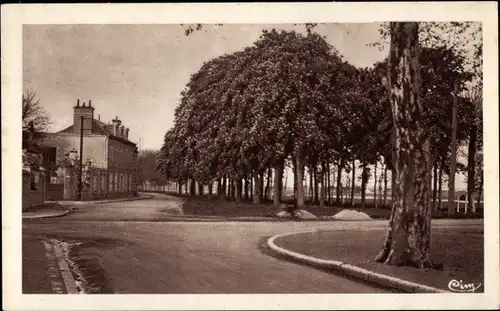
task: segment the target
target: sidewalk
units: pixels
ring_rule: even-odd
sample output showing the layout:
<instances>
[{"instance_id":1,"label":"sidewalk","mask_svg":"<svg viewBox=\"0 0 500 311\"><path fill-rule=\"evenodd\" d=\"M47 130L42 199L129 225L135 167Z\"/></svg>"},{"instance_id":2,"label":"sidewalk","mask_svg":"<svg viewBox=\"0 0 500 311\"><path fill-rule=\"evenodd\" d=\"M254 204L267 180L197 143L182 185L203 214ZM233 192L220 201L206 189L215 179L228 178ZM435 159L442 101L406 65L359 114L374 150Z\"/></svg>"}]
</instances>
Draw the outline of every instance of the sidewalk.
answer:
<instances>
[{"instance_id":1,"label":"sidewalk","mask_svg":"<svg viewBox=\"0 0 500 311\"><path fill-rule=\"evenodd\" d=\"M381 247L385 237L385 230L370 230L360 231L356 230L328 231L323 231L282 235L271 238L268 242L269 247L275 252L290 259L321 268L332 270L379 284L397 288L406 292L429 292L450 291L448 285L453 279L464 284L473 283L476 287L481 285L475 292L484 292L484 236L481 229L464 227L459 229L455 228L437 228L432 231L431 257L434 262L444 264L444 270L420 269L409 267L398 267L381 264L373 261Z\"/></svg>"},{"instance_id":2,"label":"sidewalk","mask_svg":"<svg viewBox=\"0 0 500 311\"><path fill-rule=\"evenodd\" d=\"M54 268L55 264L51 262L47 256L48 251L45 246L43 241L33 237L23 236L22 245L22 290L23 294L47 294L64 293L65 289L57 270Z\"/></svg>"},{"instance_id":3,"label":"sidewalk","mask_svg":"<svg viewBox=\"0 0 500 311\"><path fill-rule=\"evenodd\" d=\"M146 194L139 194L138 196L134 197L121 198L111 199L100 200L84 201L62 201L48 202L46 203L51 203L58 204L64 207L65 210L70 211L74 210L80 206L86 206L91 205L111 203L116 202L120 202L140 200L149 199L153 197L153 196Z\"/></svg>"},{"instance_id":4,"label":"sidewalk","mask_svg":"<svg viewBox=\"0 0 500 311\"><path fill-rule=\"evenodd\" d=\"M55 202L49 202L42 205L35 206L25 210L22 213L22 219L30 219L49 218L53 218L66 216L71 211L67 207L62 204Z\"/></svg>"},{"instance_id":5,"label":"sidewalk","mask_svg":"<svg viewBox=\"0 0 500 311\"><path fill-rule=\"evenodd\" d=\"M97 204L102 204L116 202L133 201L138 200L149 199L153 197L153 196L145 194L140 194L136 197L120 198L103 200L85 201L48 201L42 205L35 206L23 211L22 216L23 219L31 219L50 218L54 218L66 216L72 211L80 206L85 206Z\"/></svg>"},{"instance_id":6,"label":"sidewalk","mask_svg":"<svg viewBox=\"0 0 500 311\"><path fill-rule=\"evenodd\" d=\"M120 198L112 199L84 201L63 201L49 202L52 203L57 203L67 207L72 207L80 205L99 204L111 203L116 202L133 201L138 200L149 199L153 197L152 195L140 193L138 196L132 197Z\"/></svg>"}]
</instances>

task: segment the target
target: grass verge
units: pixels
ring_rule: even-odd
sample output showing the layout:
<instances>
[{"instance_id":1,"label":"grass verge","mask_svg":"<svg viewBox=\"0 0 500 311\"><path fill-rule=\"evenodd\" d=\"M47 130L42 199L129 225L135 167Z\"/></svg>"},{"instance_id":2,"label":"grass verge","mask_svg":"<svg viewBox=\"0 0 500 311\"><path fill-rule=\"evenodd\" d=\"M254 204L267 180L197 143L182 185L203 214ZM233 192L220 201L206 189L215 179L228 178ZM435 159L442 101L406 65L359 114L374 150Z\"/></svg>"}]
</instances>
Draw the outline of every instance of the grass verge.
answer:
<instances>
[{"instance_id":1,"label":"grass verge","mask_svg":"<svg viewBox=\"0 0 500 311\"><path fill-rule=\"evenodd\" d=\"M323 259L340 261L379 273L442 289L449 290L448 283L452 280L462 281L464 283L484 284L484 235L482 230L470 228L452 229L439 228L432 231L431 257L434 262L444 263L444 270L422 269L407 267L398 267L381 264L373 261L383 243L385 236L385 230L355 231L351 230L329 231L323 231L312 233L300 233L295 235L278 238L275 242L277 246L299 253ZM483 285L475 292L484 292L484 285Z\"/></svg>"}]
</instances>

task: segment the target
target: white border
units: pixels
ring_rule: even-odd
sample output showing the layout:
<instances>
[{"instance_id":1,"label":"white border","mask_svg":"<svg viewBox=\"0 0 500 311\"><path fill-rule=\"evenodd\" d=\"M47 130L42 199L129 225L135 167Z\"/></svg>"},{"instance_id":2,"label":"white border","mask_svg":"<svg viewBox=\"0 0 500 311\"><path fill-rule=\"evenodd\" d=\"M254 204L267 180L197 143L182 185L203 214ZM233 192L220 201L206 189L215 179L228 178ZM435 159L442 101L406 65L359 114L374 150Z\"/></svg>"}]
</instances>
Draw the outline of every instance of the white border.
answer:
<instances>
[{"instance_id":1,"label":"white border","mask_svg":"<svg viewBox=\"0 0 500 311\"><path fill-rule=\"evenodd\" d=\"M1 17L2 69L2 166L3 295L4 308L8 310L75 310L79 309L100 310L220 309L391 309L428 308L471 309L499 307L499 239L498 154L498 18L497 2L408 2L404 3L285 3L209 4L45 4L2 5ZM19 99L22 93L22 34L21 29L23 24L77 24L228 23L372 22L390 20L415 20L424 21L467 20L482 21L484 33L484 93L485 197L485 261L486 271L485 294L448 294L378 295L374 294L288 295L141 295L81 296L21 295L21 288L21 148L20 106Z\"/></svg>"}]
</instances>

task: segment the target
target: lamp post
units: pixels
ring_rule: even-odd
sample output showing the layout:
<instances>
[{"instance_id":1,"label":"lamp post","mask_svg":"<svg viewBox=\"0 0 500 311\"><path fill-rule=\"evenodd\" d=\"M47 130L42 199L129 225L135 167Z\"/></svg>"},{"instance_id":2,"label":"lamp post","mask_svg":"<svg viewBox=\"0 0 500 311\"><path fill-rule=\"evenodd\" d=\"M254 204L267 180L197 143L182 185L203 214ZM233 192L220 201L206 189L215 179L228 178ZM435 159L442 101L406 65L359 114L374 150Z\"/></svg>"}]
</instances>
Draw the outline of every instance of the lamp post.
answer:
<instances>
[{"instance_id":1,"label":"lamp post","mask_svg":"<svg viewBox=\"0 0 500 311\"><path fill-rule=\"evenodd\" d=\"M82 171L83 165L83 136L84 132L83 128L84 122L84 116L80 116L80 149L79 168L79 173L78 192L78 198L81 202L82 198L82 193L83 183L82 185L83 180L82 176L83 170Z\"/></svg>"},{"instance_id":2,"label":"lamp post","mask_svg":"<svg viewBox=\"0 0 500 311\"><path fill-rule=\"evenodd\" d=\"M88 158L85 163L85 182L89 185L93 184L92 183L91 174L91 167L92 163L90 159L91 158Z\"/></svg>"},{"instance_id":3,"label":"lamp post","mask_svg":"<svg viewBox=\"0 0 500 311\"><path fill-rule=\"evenodd\" d=\"M80 148L79 169L79 174L78 193L78 197L80 201L82 200L83 180L83 150L84 130L84 122L85 118L84 116L80 116ZM90 159L86 161L90 162Z\"/></svg>"}]
</instances>

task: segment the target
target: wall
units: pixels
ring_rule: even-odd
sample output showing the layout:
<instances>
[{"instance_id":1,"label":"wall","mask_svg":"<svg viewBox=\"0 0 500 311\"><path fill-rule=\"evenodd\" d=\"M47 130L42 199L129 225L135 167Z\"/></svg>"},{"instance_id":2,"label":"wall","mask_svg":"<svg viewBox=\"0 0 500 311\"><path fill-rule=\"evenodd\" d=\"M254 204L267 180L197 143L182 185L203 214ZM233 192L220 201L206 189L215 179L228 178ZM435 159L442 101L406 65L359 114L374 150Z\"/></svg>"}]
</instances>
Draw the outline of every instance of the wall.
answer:
<instances>
[{"instance_id":1,"label":"wall","mask_svg":"<svg viewBox=\"0 0 500 311\"><path fill-rule=\"evenodd\" d=\"M37 189L32 191L31 186L31 174L40 172L31 172L23 170L22 177L22 210L28 209L28 208L39 205L44 204L45 200L45 179L41 173L38 179Z\"/></svg>"},{"instance_id":2,"label":"wall","mask_svg":"<svg viewBox=\"0 0 500 311\"><path fill-rule=\"evenodd\" d=\"M108 154L108 197L117 197L125 195L129 195L136 192L136 178L135 174L137 156L136 147L112 138L108 140L109 151Z\"/></svg>"},{"instance_id":3,"label":"wall","mask_svg":"<svg viewBox=\"0 0 500 311\"><path fill-rule=\"evenodd\" d=\"M62 184L46 183L47 188L46 199L48 201L58 201L63 200L64 189L64 185Z\"/></svg>"},{"instance_id":4,"label":"wall","mask_svg":"<svg viewBox=\"0 0 500 311\"><path fill-rule=\"evenodd\" d=\"M105 169L107 167L106 136L102 135L85 135L83 142L83 161L85 161L89 158L91 159L93 167L101 168ZM65 154L73 149L77 150L80 154L80 136L72 133L55 133L53 134L49 134L47 138L44 138L43 145L50 147L57 147L56 156L56 163L60 163L64 158Z\"/></svg>"}]
</instances>

